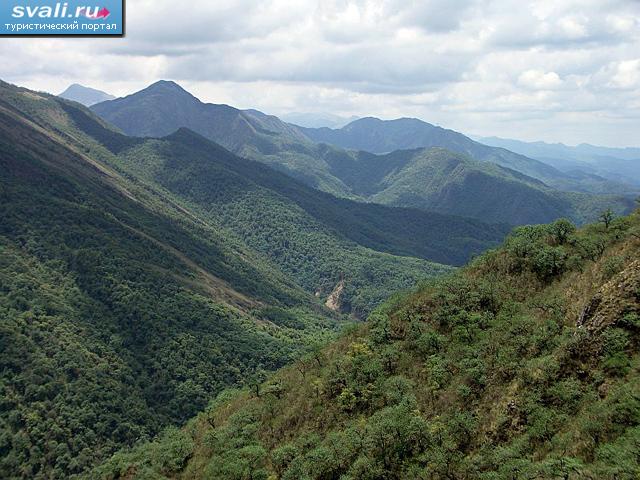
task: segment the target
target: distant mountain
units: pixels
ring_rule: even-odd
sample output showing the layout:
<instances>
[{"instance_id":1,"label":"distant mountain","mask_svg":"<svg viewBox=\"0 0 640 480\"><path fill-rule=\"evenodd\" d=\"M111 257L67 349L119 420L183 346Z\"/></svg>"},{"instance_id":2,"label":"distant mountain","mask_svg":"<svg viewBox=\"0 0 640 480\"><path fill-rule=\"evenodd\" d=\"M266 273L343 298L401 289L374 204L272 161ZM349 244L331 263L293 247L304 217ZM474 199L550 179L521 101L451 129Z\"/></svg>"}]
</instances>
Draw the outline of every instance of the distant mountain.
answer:
<instances>
[{"instance_id":1,"label":"distant mountain","mask_svg":"<svg viewBox=\"0 0 640 480\"><path fill-rule=\"evenodd\" d=\"M347 117L343 117L327 113L305 113L295 112L279 116L281 119L287 122L298 126L310 128L320 128L324 127L333 128L340 128L360 118L355 116Z\"/></svg>"},{"instance_id":2,"label":"distant mountain","mask_svg":"<svg viewBox=\"0 0 640 480\"><path fill-rule=\"evenodd\" d=\"M494 163L475 161L466 155L456 154L442 148L400 150L384 155L375 155L363 151L343 153L327 148L325 159L331 167L331 172L347 184L352 186L354 192L368 201L390 205L427 209L443 213L469 216L491 222L507 222L514 225L533 223L545 223L561 217L571 218L579 222L596 217L606 204L613 206L620 212L628 211L632 206L632 202L609 196L598 196L554 190L538 180Z\"/></svg>"},{"instance_id":3,"label":"distant mountain","mask_svg":"<svg viewBox=\"0 0 640 480\"><path fill-rule=\"evenodd\" d=\"M342 196L349 196L349 188L327 172L325 167L318 161L314 143L299 131L298 127L288 124L273 116L254 110L240 110L227 105L205 104L174 82L160 81L142 90L126 97L95 105L91 108L97 114L129 135L161 137L168 135L184 127L218 143L234 153L244 157L261 161L281 170L317 188Z\"/></svg>"},{"instance_id":4,"label":"distant mountain","mask_svg":"<svg viewBox=\"0 0 640 480\"><path fill-rule=\"evenodd\" d=\"M562 194L536 180L540 177L569 178L547 164L505 150L482 145L458 133L431 126L417 120L404 120L385 122L375 119L358 120L340 130L300 128L255 110L239 110L226 105L205 104L173 82L161 81L133 95L93 106L93 111L129 135L161 137L186 127L220 144L240 156L260 161L280 170L313 187L338 196L362 201L387 203L473 217L484 221L517 224L547 221L566 216L578 222L596 219L598 211L611 206L621 213L629 210L634 202L617 198L592 196L569 193ZM337 136L335 142L351 149L368 146L368 150L383 151L400 146L427 143L448 148L452 163L460 162L460 153L485 163L487 167L479 170L479 166L467 162L465 172L482 170L482 178L493 176L491 189L475 184L474 188L465 188L472 176L465 174L465 182L460 181L459 170L451 169L451 178L437 177L442 189L426 185L425 177L434 164L422 164L422 175L402 177L398 171L384 182L374 172L393 173L384 165L401 165L403 169L413 156L412 152L388 156L353 151L323 143L327 136ZM505 193L513 194L513 189L521 192L522 204L517 214ZM474 207L484 204L486 208L462 209L472 195L480 195ZM503 175L490 166L495 163L511 170L511 175ZM448 192L446 199L435 195L435 191ZM527 193L536 196L527 201ZM391 185L392 181L400 182L395 186ZM463 188L450 188L462 184Z\"/></svg>"},{"instance_id":5,"label":"distant mountain","mask_svg":"<svg viewBox=\"0 0 640 480\"><path fill-rule=\"evenodd\" d=\"M417 119L407 118L386 121L371 117L358 120L338 129L321 128L317 129L300 129L312 140L334 145L342 148L365 151L378 154L404 149L412 149L424 147L441 147L457 153L465 154L478 161L491 162L512 169L543 181L549 186L563 190L591 193L624 193L634 191L627 185L622 185L607 180L594 174L589 175L565 172L546 163L498 146L489 146L475 141L460 133L433 125Z\"/></svg>"},{"instance_id":6,"label":"distant mountain","mask_svg":"<svg viewBox=\"0 0 640 480\"><path fill-rule=\"evenodd\" d=\"M584 144L573 147L562 144L550 144L543 142L525 142L494 137L488 137L480 139L485 144L509 149L547 163L562 171L567 173L587 175L595 175L606 178L612 181L623 182L640 188L640 148L616 148L602 147Z\"/></svg>"},{"instance_id":7,"label":"distant mountain","mask_svg":"<svg viewBox=\"0 0 640 480\"><path fill-rule=\"evenodd\" d=\"M91 106L98 103L114 99L114 96L99 90L87 87L77 84L73 84L58 96L66 99L78 102L86 106Z\"/></svg>"}]
</instances>

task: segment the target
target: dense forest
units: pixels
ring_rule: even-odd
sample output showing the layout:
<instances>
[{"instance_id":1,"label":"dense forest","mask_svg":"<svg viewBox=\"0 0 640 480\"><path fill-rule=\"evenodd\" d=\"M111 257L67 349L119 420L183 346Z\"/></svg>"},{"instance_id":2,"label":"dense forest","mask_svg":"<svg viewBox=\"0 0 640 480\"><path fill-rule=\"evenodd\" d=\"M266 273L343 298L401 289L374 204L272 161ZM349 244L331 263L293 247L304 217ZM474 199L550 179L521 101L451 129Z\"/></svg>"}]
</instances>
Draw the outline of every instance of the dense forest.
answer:
<instances>
[{"instance_id":1,"label":"dense forest","mask_svg":"<svg viewBox=\"0 0 640 480\"><path fill-rule=\"evenodd\" d=\"M606 209L599 223L578 230L569 220L515 229L502 248L494 250L512 227L415 208L392 207L333 197L260 162L245 159L185 128L162 138L129 138L79 104L0 82L0 477L9 479L118 478L318 478L533 478L555 474L567 477L628 478L636 472L638 284L638 212L626 218ZM479 165L466 158L436 151L386 157L400 181L425 177L453 160L472 173L490 171L514 183L522 174ZM276 119L251 112L261 140L271 135L266 127L286 129ZM576 193L575 202L590 212L601 206ZM331 147L313 145L314 153L331 154ZM344 175L360 165L342 164Z\"/></svg>"},{"instance_id":2,"label":"dense forest","mask_svg":"<svg viewBox=\"0 0 640 480\"><path fill-rule=\"evenodd\" d=\"M3 94L0 115L0 370L0 478L67 478L90 467L123 446L153 435L165 426L182 423L206 406L209 399L228 386L245 384L253 375L278 368L336 333L346 321L328 312L308 293L246 247L175 208L149 196L65 140L44 121L48 118L68 122L47 98L11 89ZM36 108L32 117L16 112L17 108Z\"/></svg>"},{"instance_id":3,"label":"dense forest","mask_svg":"<svg viewBox=\"0 0 640 480\"><path fill-rule=\"evenodd\" d=\"M516 228L500 248L490 251L450 276L422 283L414 292L395 296L369 316L369 323L354 327L334 343L313 352L259 384L243 390L227 390L182 429L169 429L154 441L120 453L91 473L89 478L168 479L224 478L229 480L286 479L586 479L634 479L640 472L640 209L630 216L617 218L605 211L600 222L579 229L563 219L551 224Z\"/></svg>"},{"instance_id":4,"label":"dense forest","mask_svg":"<svg viewBox=\"0 0 640 480\"><path fill-rule=\"evenodd\" d=\"M361 204L323 194L263 165L238 158L221 147L186 130L161 140L127 138L78 104L0 82L0 370L0 477L11 479L63 479L87 470L120 449L153 437L165 427L182 425L224 389L260 382L269 371L276 370L334 337L339 331L379 305L390 292L410 288L415 282L453 271L451 267L496 244L506 234L506 226L424 212ZM449 265L427 260L439 254ZM323 305L331 295L330 309Z\"/></svg>"}]
</instances>

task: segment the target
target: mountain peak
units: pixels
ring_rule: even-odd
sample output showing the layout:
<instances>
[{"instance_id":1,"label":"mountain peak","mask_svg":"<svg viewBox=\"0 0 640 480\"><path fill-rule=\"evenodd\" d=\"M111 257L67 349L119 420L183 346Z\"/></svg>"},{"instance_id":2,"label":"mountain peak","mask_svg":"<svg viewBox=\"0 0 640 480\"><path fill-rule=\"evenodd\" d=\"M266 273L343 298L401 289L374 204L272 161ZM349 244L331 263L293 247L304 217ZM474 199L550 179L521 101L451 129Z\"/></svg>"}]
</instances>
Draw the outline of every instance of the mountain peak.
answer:
<instances>
[{"instance_id":1,"label":"mountain peak","mask_svg":"<svg viewBox=\"0 0 640 480\"><path fill-rule=\"evenodd\" d=\"M160 80L150 85L142 91L158 91L156 90L172 91L181 93L185 93L191 95L189 92L177 83L173 81L169 80Z\"/></svg>"},{"instance_id":2,"label":"mountain peak","mask_svg":"<svg viewBox=\"0 0 640 480\"><path fill-rule=\"evenodd\" d=\"M84 86L77 83L73 83L63 92L59 96L66 99L78 102L86 106L90 106L105 101L114 99L114 96L100 90Z\"/></svg>"}]
</instances>

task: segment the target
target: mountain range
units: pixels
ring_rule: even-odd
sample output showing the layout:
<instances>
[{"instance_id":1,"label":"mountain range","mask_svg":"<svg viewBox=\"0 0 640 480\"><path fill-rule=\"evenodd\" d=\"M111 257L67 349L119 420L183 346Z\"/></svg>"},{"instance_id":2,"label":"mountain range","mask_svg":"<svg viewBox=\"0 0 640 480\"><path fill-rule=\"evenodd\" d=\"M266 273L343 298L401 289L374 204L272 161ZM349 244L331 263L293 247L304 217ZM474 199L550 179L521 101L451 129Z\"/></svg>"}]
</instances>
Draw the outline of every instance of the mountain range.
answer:
<instances>
[{"instance_id":1,"label":"mountain range","mask_svg":"<svg viewBox=\"0 0 640 480\"><path fill-rule=\"evenodd\" d=\"M86 107L78 102L0 82L0 477L9 479L222 478L399 478L512 478L522 472L531 477L571 470L600 478L632 471L638 456L625 450L637 431L638 216L617 217L632 208L631 197L560 190L521 170L552 172L554 167L502 149L477 150L454 132L442 134L448 143L376 153L322 143L307 130L260 112L203 103L174 83L161 81L136 94ZM579 230L565 217L582 222L610 207L599 223ZM397 125L374 120L381 135L395 138ZM551 225L523 226L510 233L511 225L549 221ZM457 141L471 150L456 151Z\"/></svg>"},{"instance_id":2,"label":"mountain range","mask_svg":"<svg viewBox=\"0 0 640 480\"><path fill-rule=\"evenodd\" d=\"M509 149L527 156L541 160L567 173L587 175L597 175L613 181L622 182L633 185L640 190L640 148L616 148L602 147L585 144L572 147L561 144L552 144L541 142L523 142L515 140L502 139L497 137L489 137L480 139L485 144Z\"/></svg>"},{"instance_id":3,"label":"mountain range","mask_svg":"<svg viewBox=\"0 0 640 480\"><path fill-rule=\"evenodd\" d=\"M205 104L173 82L160 81L135 94L92 106L93 111L128 135L161 137L185 126L241 156L259 161L288 174L310 186L340 197L405 207L414 207L446 214L461 214L485 221L518 224L547 222L563 216L579 222L595 219L599 213L609 207L620 213L628 212L633 206L632 197L618 195L626 190L604 179L597 179L597 189L608 193L598 195L581 191L588 182L575 186L572 177L544 163L509 151L480 144L461 134L412 119L385 121L369 118L357 120L339 130L301 128L255 110L239 110L226 105ZM424 153L408 153L396 149L413 149L422 148ZM561 190L550 185L554 183L566 187ZM429 151L433 147L446 150Z\"/></svg>"},{"instance_id":4,"label":"mountain range","mask_svg":"<svg viewBox=\"0 0 640 480\"><path fill-rule=\"evenodd\" d=\"M491 162L545 182L549 186L566 191L586 192L590 193L637 192L632 186L623 184L619 177L616 181L599 176L592 172L565 171L557 168L544 161L536 160L538 156L524 155L521 149L510 149L508 144L479 143L460 133L433 125L417 119L407 118L385 121L375 118L365 118L353 122L339 129L322 128L318 129L303 129L304 133L314 141L326 143L353 150L361 150L379 154L398 150L431 147L442 147L456 153L465 154L478 161Z\"/></svg>"},{"instance_id":5,"label":"mountain range","mask_svg":"<svg viewBox=\"0 0 640 480\"><path fill-rule=\"evenodd\" d=\"M390 294L448 272L503 239L509 227L419 210L361 203L320 192L261 163L245 159L183 127L163 138L134 138L121 133L78 103L0 82L0 366L0 478L66 478L87 470L120 448L151 437L167 426L180 425L207 405L208 400L226 388L248 384L335 336L344 326L366 316Z\"/></svg>"},{"instance_id":6,"label":"mountain range","mask_svg":"<svg viewBox=\"0 0 640 480\"><path fill-rule=\"evenodd\" d=\"M93 479L269 479L467 479L490 480L529 479L633 479L640 471L640 354L640 210L633 215L577 230L565 221L516 229L502 247L487 253L453 275L421 285L412 292L392 298L369 317L370 321L250 388L226 391L181 429L170 429L154 440L118 454L82 478Z\"/></svg>"}]
</instances>

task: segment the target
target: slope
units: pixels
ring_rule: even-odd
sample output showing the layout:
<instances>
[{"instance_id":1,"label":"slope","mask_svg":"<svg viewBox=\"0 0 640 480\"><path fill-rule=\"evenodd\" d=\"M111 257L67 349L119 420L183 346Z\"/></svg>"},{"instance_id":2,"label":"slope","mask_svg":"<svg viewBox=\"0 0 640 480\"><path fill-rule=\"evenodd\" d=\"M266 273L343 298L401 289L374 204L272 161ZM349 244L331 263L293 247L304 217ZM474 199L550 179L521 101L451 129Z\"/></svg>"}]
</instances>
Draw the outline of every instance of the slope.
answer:
<instances>
[{"instance_id":1,"label":"slope","mask_svg":"<svg viewBox=\"0 0 640 480\"><path fill-rule=\"evenodd\" d=\"M449 478L498 479L529 478L601 479L636 478L640 470L640 353L640 215L638 211L609 225L590 225L579 231L566 221L515 230L502 248L489 252L453 276L423 285L414 292L391 300L371 316L368 323L249 390L224 392L182 430L169 430L155 441L118 454L91 474L98 479L128 478L183 479L217 478L346 479L424 479Z\"/></svg>"},{"instance_id":2,"label":"slope","mask_svg":"<svg viewBox=\"0 0 640 480\"><path fill-rule=\"evenodd\" d=\"M489 225L472 220L409 209L399 209L339 199L310 188L261 164L238 157L193 132L183 129L163 139L135 140L120 136L102 140L118 154L114 166L144 182L148 188L158 189L210 221L230 230L255 250L262 253L308 290L323 298L328 296L342 278L346 285L341 298L342 310L364 315L390 291L408 287L419 277L441 273L447 268L418 259L426 259L448 264L458 264L494 244L507 233L503 225ZM75 110L71 113L76 124L90 134L99 137L105 134L88 114Z\"/></svg>"},{"instance_id":3,"label":"slope","mask_svg":"<svg viewBox=\"0 0 640 480\"><path fill-rule=\"evenodd\" d=\"M140 91L126 97L94 105L91 109L108 122L116 126L128 135L162 137L175 132L180 128L187 128L219 144L234 153L247 158L258 160L304 181L312 186L334 194L348 196L348 187L327 173L314 154L314 144L295 127L287 124L272 116L253 110L239 110L227 105L205 104L175 83L168 81L159 81Z\"/></svg>"},{"instance_id":4,"label":"slope","mask_svg":"<svg viewBox=\"0 0 640 480\"><path fill-rule=\"evenodd\" d=\"M374 155L363 151L346 153L327 148L324 153L324 158L333 174L352 187L354 193L372 202L388 205L418 208L448 214L468 216L490 222L506 222L513 225L550 222L560 217L568 218L580 223L596 218L605 207L612 206L617 212L626 212L632 204L632 200L611 196L598 196L553 190L540 181L491 162L478 162L465 155L453 153L441 148L402 150L383 155Z\"/></svg>"},{"instance_id":5,"label":"slope","mask_svg":"<svg viewBox=\"0 0 640 480\"><path fill-rule=\"evenodd\" d=\"M147 191L108 166L106 151L77 129L62 107L65 101L0 82L0 360L0 478L59 479L81 472L117 449L151 435L166 425L181 423L206 405L207 399L224 388L244 382L256 371L279 368L318 340L334 334L343 322L318 305L313 297L245 245L172 202Z\"/></svg>"}]
</instances>

